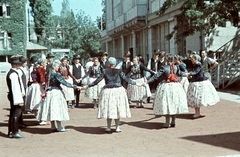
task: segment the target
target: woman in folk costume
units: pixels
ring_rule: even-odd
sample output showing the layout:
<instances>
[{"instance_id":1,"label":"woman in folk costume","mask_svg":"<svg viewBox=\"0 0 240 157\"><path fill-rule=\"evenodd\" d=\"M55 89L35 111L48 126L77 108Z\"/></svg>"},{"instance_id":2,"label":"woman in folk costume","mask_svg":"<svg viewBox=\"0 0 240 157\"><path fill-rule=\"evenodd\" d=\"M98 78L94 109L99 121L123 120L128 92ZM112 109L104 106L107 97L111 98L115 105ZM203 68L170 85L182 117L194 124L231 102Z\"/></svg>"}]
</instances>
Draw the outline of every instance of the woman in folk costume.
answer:
<instances>
[{"instance_id":1,"label":"woman in folk costume","mask_svg":"<svg viewBox=\"0 0 240 157\"><path fill-rule=\"evenodd\" d=\"M101 75L103 71L103 67L99 64L99 60L96 56L93 60L93 65L91 66L90 67L86 74L83 76L82 80L86 78L88 76L89 76L88 83L89 84L93 82ZM104 78L103 80L96 85L88 88L85 92L85 96L91 99L93 99L94 104L94 108L97 108L97 101L99 97L99 95L102 89L105 84Z\"/></svg>"},{"instance_id":2,"label":"woman in folk costume","mask_svg":"<svg viewBox=\"0 0 240 157\"><path fill-rule=\"evenodd\" d=\"M128 98L132 101L136 101L137 103L136 107L138 108L142 108L143 106L143 100L146 99L151 96L151 94L150 89L148 85L139 87L139 86L129 84L127 88L127 92ZM134 57L133 60L133 64L127 73L128 73L127 76L128 76L132 79L139 83L143 83L146 82L146 78L144 76L143 72L146 71L151 72L149 73L155 74L155 72L145 67L144 65L140 64L139 63L139 59L138 57Z\"/></svg>"},{"instance_id":3,"label":"woman in folk costume","mask_svg":"<svg viewBox=\"0 0 240 157\"><path fill-rule=\"evenodd\" d=\"M65 57L64 56L61 60L61 64L58 71L62 76L65 81L71 84L73 84L72 78L73 79L76 81L78 80L72 75L72 73L70 72L70 68L68 64L68 59ZM74 96L74 92L73 88L70 88L66 86L61 84L61 86L63 90L67 103L67 106L69 106L69 101L75 102L74 101L75 97ZM74 104L73 102L71 107L74 108ZM70 76L71 78L68 77Z\"/></svg>"},{"instance_id":4,"label":"woman in folk costume","mask_svg":"<svg viewBox=\"0 0 240 157\"><path fill-rule=\"evenodd\" d=\"M185 72L187 72L186 64L182 62L182 58L183 59L181 56L175 55L174 57L174 61L175 65L176 65L178 66L180 71ZM186 77L179 77L179 81L182 85L186 93L187 93L188 88L189 84L188 78Z\"/></svg>"},{"instance_id":5,"label":"woman in folk costume","mask_svg":"<svg viewBox=\"0 0 240 157\"><path fill-rule=\"evenodd\" d=\"M60 73L58 72L61 62L57 60L52 63L53 70L51 71L50 75L49 86L47 91L46 96L40 108L37 117L37 119L44 121L51 121L51 130L54 131L64 132L68 131L66 129L62 127L61 121L64 121L69 120L69 117L67 105L63 90L62 89L60 85L62 84L70 88L79 89L81 89L80 88L65 81ZM57 123L57 129L55 125L55 124L55 120Z\"/></svg>"},{"instance_id":6,"label":"woman in folk costume","mask_svg":"<svg viewBox=\"0 0 240 157\"><path fill-rule=\"evenodd\" d=\"M176 114L187 113L188 111L187 101L186 94L182 86L178 81L178 76L186 76L186 74L181 71L180 71L178 66L174 65L174 60L173 56L169 55L167 58L167 65L161 67L156 74L151 77L147 82L148 83L155 81L153 80L158 80L158 78L162 78L161 79L158 85L155 93L155 97L153 103L154 105L153 110L155 115L162 115L166 116L166 121L164 125L162 126L165 128L171 127L175 127L175 124ZM170 121L170 117L172 117L172 120L170 124Z\"/></svg>"},{"instance_id":7,"label":"woman in folk costume","mask_svg":"<svg viewBox=\"0 0 240 157\"><path fill-rule=\"evenodd\" d=\"M41 59L37 59L39 60L36 62L32 72L31 73L32 80L31 84L28 88L28 92L26 96L26 109L28 109L34 112L35 116L37 111L37 110L42 99L40 95L44 93L45 79L46 70L45 69L46 65L46 61Z\"/></svg>"},{"instance_id":8,"label":"woman in folk costume","mask_svg":"<svg viewBox=\"0 0 240 157\"><path fill-rule=\"evenodd\" d=\"M119 126L119 122L120 118L130 118L131 116L128 100L125 88L122 86L121 82L121 78L128 82L130 84L135 84L137 83L133 81L125 76L121 69L117 69L115 68L116 64L116 59L112 57L108 58L109 68L104 69L102 74L92 83L86 87L90 87L94 86L104 79L106 84L105 85L102 90L99 97L99 101L98 118L102 118L107 119L107 129L104 131L110 132L111 130L111 123L112 119L115 119L116 128L116 132L121 132L121 130Z\"/></svg>"},{"instance_id":9,"label":"woman in folk costume","mask_svg":"<svg viewBox=\"0 0 240 157\"><path fill-rule=\"evenodd\" d=\"M205 77L203 73L203 69L201 64L198 60L198 58L196 55L192 55L191 58L191 60L193 64L193 69L189 74L190 77L189 82L190 82L189 85L187 94L188 106L195 108L195 113L193 116L193 118L197 118L201 117L200 112L200 107L203 106L209 106L214 105L218 102L220 101L219 97L216 91L216 90L210 81Z\"/></svg>"}]
</instances>

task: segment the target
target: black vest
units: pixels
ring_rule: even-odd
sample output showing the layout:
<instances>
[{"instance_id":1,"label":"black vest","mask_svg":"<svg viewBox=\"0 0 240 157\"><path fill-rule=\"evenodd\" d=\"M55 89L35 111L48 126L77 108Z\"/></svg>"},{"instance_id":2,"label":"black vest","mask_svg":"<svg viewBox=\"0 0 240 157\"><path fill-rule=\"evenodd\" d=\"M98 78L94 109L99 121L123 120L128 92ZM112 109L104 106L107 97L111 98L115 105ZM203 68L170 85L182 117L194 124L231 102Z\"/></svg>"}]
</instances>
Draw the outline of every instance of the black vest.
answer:
<instances>
[{"instance_id":1,"label":"black vest","mask_svg":"<svg viewBox=\"0 0 240 157\"><path fill-rule=\"evenodd\" d=\"M22 80L25 92L26 92L27 84L26 79L26 75L24 71L20 68L20 69L22 72Z\"/></svg>"},{"instance_id":2,"label":"black vest","mask_svg":"<svg viewBox=\"0 0 240 157\"><path fill-rule=\"evenodd\" d=\"M72 66L73 67L72 72L73 76L77 79L80 79L82 77L82 73L81 68L83 66L78 66L78 69L74 63ZM78 84L73 78L73 81L75 85Z\"/></svg>"},{"instance_id":3,"label":"black vest","mask_svg":"<svg viewBox=\"0 0 240 157\"><path fill-rule=\"evenodd\" d=\"M131 66L131 62L127 62L126 64L125 60L122 65L122 70L126 75L126 73L129 69Z\"/></svg>"},{"instance_id":4,"label":"black vest","mask_svg":"<svg viewBox=\"0 0 240 157\"><path fill-rule=\"evenodd\" d=\"M155 62L153 58L151 58L151 70L156 71L155 64ZM159 61L157 61L157 66L158 68Z\"/></svg>"},{"instance_id":5,"label":"black vest","mask_svg":"<svg viewBox=\"0 0 240 157\"><path fill-rule=\"evenodd\" d=\"M22 89L19 76L17 72L15 70L11 69L10 70L7 75L6 78L7 85L9 90L8 95L8 97L9 101L13 101L13 96L12 85L11 81L10 76L12 73L16 73L18 76L18 80L21 91L22 91Z\"/></svg>"}]
</instances>

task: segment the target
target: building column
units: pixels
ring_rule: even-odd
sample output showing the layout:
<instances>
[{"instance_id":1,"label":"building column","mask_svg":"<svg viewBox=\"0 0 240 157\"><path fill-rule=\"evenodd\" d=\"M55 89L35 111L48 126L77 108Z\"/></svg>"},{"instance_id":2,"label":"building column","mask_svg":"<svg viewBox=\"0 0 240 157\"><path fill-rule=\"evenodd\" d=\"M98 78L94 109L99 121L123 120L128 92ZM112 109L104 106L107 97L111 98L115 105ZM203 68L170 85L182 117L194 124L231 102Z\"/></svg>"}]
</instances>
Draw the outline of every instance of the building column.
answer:
<instances>
[{"instance_id":1,"label":"building column","mask_svg":"<svg viewBox=\"0 0 240 157\"><path fill-rule=\"evenodd\" d=\"M115 39L113 37L112 42L113 45L112 46L112 51L113 57L116 57L115 44Z\"/></svg>"},{"instance_id":2,"label":"building column","mask_svg":"<svg viewBox=\"0 0 240 157\"><path fill-rule=\"evenodd\" d=\"M148 36L147 39L148 37L148 53L147 51L149 58L152 58L153 54L152 45L152 28L153 27L149 26L147 31L149 32L147 32Z\"/></svg>"},{"instance_id":3,"label":"building column","mask_svg":"<svg viewBox=\"0 0 240 157\"><path fill-rule=\"evenodd\" d=\"M107 41L105 44L106 53L107 51L109 54L108 43Z\"/></svg>"},{"instance_id":4,"label":"building column","mask_svg":"<svg viewBox=\"0 0 240 157\"><path fill-rule=\"evenodd\" d=\"M125 36L121 35L121 48L122 52L121 50L121 56L125 55L124 54L124 37Z\"/></svg>"},{"instance_id":5,"label":"building column","mask_svg":"<svg viewBox=\"0 0 240 157\"><path fill-rule=\"evenodd\" d=\"M133 52L133 56L136 56L136 36L135 32L132 32L132 42Z\"/></svg>"}]
</instances>

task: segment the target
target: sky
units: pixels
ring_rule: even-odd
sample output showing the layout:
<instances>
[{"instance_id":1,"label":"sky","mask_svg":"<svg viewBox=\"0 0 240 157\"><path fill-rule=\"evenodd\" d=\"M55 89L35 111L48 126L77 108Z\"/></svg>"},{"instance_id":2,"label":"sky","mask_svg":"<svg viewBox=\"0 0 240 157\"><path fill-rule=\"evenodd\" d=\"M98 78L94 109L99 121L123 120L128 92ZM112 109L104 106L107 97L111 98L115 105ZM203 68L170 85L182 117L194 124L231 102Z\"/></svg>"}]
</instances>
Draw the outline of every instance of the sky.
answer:
<instances>
[{"instance_id":1,"label":"sky","mask_svg":"<svg viewBox=\"0 0 240 157\"><path fill-rule=\"evenodd\" d=\"M98 15L100 17L102 15L102 11L101 0L69 0L70 5L70 9L73 10L73 11L75 15L81 10L85 12L85 15L89 15L93 21L95 21ZM62 8L62 4L63 0L52 0L53 15L60 15L61 10Z\"/></svg>"}]
</instances>

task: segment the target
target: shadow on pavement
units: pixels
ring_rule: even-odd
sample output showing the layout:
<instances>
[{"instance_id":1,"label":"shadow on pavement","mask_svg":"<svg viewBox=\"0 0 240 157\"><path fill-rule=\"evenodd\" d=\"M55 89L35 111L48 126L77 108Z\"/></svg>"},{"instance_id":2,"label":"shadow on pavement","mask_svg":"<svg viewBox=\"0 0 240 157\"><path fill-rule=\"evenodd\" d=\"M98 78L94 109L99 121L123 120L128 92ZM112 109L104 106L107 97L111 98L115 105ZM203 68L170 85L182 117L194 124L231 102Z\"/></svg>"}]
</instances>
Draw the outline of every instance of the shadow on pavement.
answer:
<instances>
[{"instance_id":1,"label":"shadow on pavement","mask_svg":"<svg viewBox=\"0 0 240 157\"><path fill-rule=\"evenodd\" d=\"M72 126L65 126L66 129L73 129L79 132L81 132L87 134L107 134L107 132L105 132L105 128L101 127L93 127L79 126L80 127ZM109 133L111 133L110 131Z\"/></svg>"},{"instance_id":2,"label":"shadow on pavement","mask_svg":"<svg viewBox=\"0 0 240 157\"><path fill-rule=\"evenodd\" d=\"M181 139L184 139L189 140L206 144L212 145L217 147L221 147L234 150L240 151L240 132L231 132L229 133L215 134L209 135L191 136L184 137Z\"/></svg>"},{"instance_id":3,"label":"shadow on pavement","mask_svg":"<svg viewBox=\"0 0 240 157\"><path fill-rule=\"evenodd\" d=\"M160 130L158 129L163 129L163 127L162 127L164 123L158 122L146 122L149 121L149 120L145 120L143 121L127 122L125 122L121 121L121 124L124 124L140 128L147 129L155 129ZM151 118L150 121L151 119L155 119L155 118Z\"/></svg>"},{"instance_id":4,"label":"shadow on pavement","mask_svg":"<svg viewBox=\"0 0 240 157\"><path fill-rule=\"evenodd\" d=\"M92 103L79 103L79 106L75 106L75 108L84 109L89 109L94 107L94 104Z\"/></svg>"},{"instance_id":5,"label":"shadow on pavement","mask_svg":"<svg viewBox=\"0 0 240 157\"><path fill-rule=\"evenodd\" d=\"M23 131L23 135L25 131L26 132L33 134L50 134L55 132L51 130L49 125L49 128L30 128L28 127L24 129L20 129L21 131L22 133Z\"/></svg>"}]
</instances>

